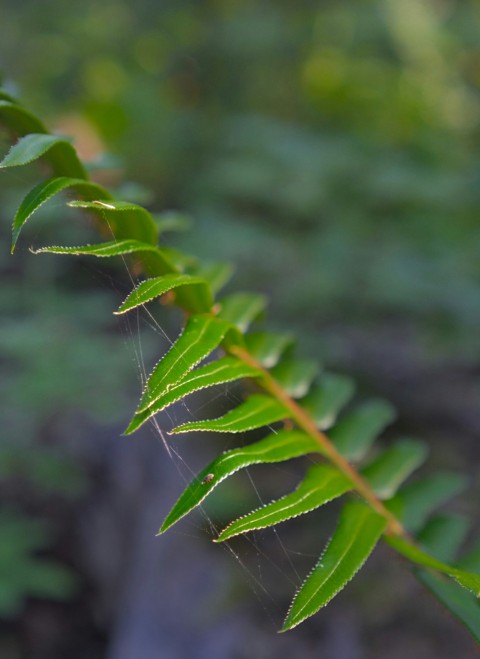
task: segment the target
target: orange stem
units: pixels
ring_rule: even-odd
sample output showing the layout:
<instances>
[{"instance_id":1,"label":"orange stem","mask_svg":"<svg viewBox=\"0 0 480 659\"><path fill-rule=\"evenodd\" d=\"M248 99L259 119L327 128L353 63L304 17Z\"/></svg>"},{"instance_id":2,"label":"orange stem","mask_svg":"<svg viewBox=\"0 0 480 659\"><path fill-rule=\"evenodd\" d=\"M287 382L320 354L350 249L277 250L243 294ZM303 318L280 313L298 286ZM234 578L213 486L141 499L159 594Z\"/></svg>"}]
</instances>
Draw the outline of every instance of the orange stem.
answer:
<instances>
[{"instance_id":1,"label":"orange stem","mask_svg":"<svg viewBox=\"0 0 480 659\"><path fill-rule=\"evenodd\" d=\"M341 471L350 479L357 491L374 510L388 520L388 532L395 535L407 535L399 520L388 510L372 489L369 484L336 448L327 435L319 431L310 415L299 405L294 401L266 369L257 362L246 349L236 346L231 346L229 351L247 364L262 372L262 386L269 392L289 410L292 418L300 428L317 441L321 448L322 453Z\"/></svg>"}]
</instances>

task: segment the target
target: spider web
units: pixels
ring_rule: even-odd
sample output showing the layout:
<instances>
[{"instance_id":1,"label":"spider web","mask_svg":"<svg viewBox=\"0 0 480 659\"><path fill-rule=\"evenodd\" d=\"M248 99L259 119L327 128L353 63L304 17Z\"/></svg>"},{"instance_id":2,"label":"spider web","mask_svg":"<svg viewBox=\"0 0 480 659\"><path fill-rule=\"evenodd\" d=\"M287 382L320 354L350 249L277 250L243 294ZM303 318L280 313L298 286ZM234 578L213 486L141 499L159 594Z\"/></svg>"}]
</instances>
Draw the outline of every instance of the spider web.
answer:
<instances>
[{"instance_id":1,"label":"spider web","mask_svg":"<svg viewBox=\"0 0 480 659\"><path fill-rule=\"evenodd\" d=\"M211 551L223 550L240 568L249 587L265 612L267 618L275 632L286 611L285 604L301 584L302 578L294 562L295 557L305 558L310 566L318 559L316 555L288 547L291 536L285 540L285 532L274 527L266 530L251 532L243 536L243 546L237 549L237 540L223 542L211 547ZM237 385L224 384L208 390L208 400L203 400L194 394L188 398L188 402L184 399L149 420L146 425L176 471L181 484L180 491L198 474L188 455L188 448L178 448L179 437L168 437L164 422L168 419L168 427L173 427L182 422L201 419L206 406L216 402L230 408L243 401ZM164 328L161 315L152 313L152 303L137 308L124 315L116 317L121 324L127 346L132 356L139 385L139 392L143 390L150 371L149 359L154 358L155 363L171 347L179 334L180 328L172 331ZM204 536L217 537L222 528L208 512L208 498L205 506L201 505L184 519L179 530L176 526L168 531L187 538ZM130 269L127 258L121 254L121 269L107 273L95 259L88 259L86 267L92 276L102 280L121 300L126 278L132 289L141 281ZM246 510L242 510L240 514L244 514L267 503L273 497L263 495L260 480L262 466L258 472L253 468L243 469L244 479L249 485L253 501ZM242 434L228 435L217 435L216 456L222 451L239 446L243 438ZM283 464L263 466L278 474L278 483L293 476L287 467ZM283 590L284 598L280 603L271 590L272 578L284 584ZM147 333L157 338L159 344L153 356L145 345ZM64 209L64 202L52 198L45 206L55 213ZM111 235L111 239L117 238L105 212L103 220ZM265 535L270 540L266 551L264 547ZM286 491L277 491L274 498L282 496ZM272 539L277 551L271 553ZM224 445L218 450L218 443L223 439ZM267 426L270 432L276 432L275 427ZM132 414L135 405L132 400Z\"/></svg>"},{"instance_id":2,"label":"spider web","mask_svg":"<svg viewBox=\"0 0 480 659\"><path fill-rule=\"evenodd\" d=\"M279 554L275 559L262 548L262 536L264 532L253 532L244 535L244 540L254 557L255 569L243 555L243 550L234 548L235 542L227 541L218 544L240 567L251 589L263 608L273 627L278 630L278 621L274 620L270 607L274 607L279 616L285 615L284 603L278 603L265 582L264 573L264 566L268 567L269 572L285 582L285 590L289 590L291 596L301 584L302 580L293 560L294 556L307 557L311 563L315 560L316 556L288 548L286 542L277 528L273 527L266 532L272 533ZM186 420L197 420L201 415L203 408L217 402L230 407L237 405L242 399L238 392L237 387L226 384L216 386L213 394L211 389L207 400L195 403L195 394L190 398L188 403L183 399L178 403L162 412L160 418L152 417L148 422L154 436L174 467L182 484L186 487L197 473L188 460L188 450L184 452L176 446L176 440L168 438L161 422L166 416L171 427ZM156 360L172 346L176 338L169 335L158 318L147 305L142 305L122 317L126 340L132 349L140 390L145 386L149 372L147 366L144 345L145 330L152 332L161 339L164 347L156 356ZM198 517L194 512L188 516L189 531L194 535L205 535L207 529L211 536L216 537L221 529L204 506L200 505L198 508L204 524L198 523ZM253 468L243 469L255 501L254 509L267 503L258 486ZM138 284L128 265L127 259L121 255L124 271L133 289ZM268 466L279 473L278 481L282 482L287 469L278 464ZM223 450L233 447L231 437L227 437ZM171 532L188 536L188 532L174 528ZM109 228L114 240L115 234L105 215L104 219ZM269 432L277 432L273 426L267 426ZM237 447L239 436L235 435ZM285 493L278 492L278 497ZM252 507L242 512L248 512Z\"/></svg>"}]
</instances>

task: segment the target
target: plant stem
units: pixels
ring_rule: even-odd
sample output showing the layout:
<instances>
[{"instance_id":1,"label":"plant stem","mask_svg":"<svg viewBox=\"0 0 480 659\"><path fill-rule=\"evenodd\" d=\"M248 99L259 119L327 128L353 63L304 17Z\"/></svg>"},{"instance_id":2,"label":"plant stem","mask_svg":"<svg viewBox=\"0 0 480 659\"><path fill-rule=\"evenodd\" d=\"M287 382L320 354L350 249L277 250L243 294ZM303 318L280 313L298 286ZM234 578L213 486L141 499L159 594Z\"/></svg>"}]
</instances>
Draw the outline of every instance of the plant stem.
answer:
<instances>
[{"instance_id":1,"label":"plant stem","mask_svg":"<svg viewBox=\"0 0 480 659\"><path fill-rule=\"evenodd\" d=\"M315 423L309 414L291 398L270 373L259 364L246 349L236 346L232 346L229 351L247 364L262 371L262 386L287 408L291 412L291 416L295 423L311 437L317 441L321 448L322 453L352 482L357 491L374 510L386 518L388 525L387 533L395 535L408 536L399 520L389 511L375 493L369 484L347 460L341 455L327 435L318 430Z\"/></svg>"}]
</instances>

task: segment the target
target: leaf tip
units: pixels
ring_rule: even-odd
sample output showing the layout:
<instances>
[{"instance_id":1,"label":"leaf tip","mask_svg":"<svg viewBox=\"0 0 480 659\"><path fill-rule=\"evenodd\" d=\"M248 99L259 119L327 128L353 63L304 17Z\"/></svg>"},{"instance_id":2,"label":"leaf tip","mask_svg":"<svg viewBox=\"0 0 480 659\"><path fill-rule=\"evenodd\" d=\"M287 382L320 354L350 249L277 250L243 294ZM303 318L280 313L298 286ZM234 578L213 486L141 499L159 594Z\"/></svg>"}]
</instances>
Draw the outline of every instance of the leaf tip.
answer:
<instances>
[{"instance_id":1,"label":"leaf tip","mask_svg":"<svg viewBox=\"0 0 480 659\"><path fill-rule=\"evenodd\" d=\"M119 306L117 310L112 313L115 315L121 315L125 313L129 310L129 307L125 305L125 302Z\"/></svg>"},{"instance_id":2,"label":"leaf tip","mask_svg":"<svg viewBox=\"0 0 480 659\"><path fill-rule=\"evenodd\" d=\"M229 532L229 530L233 522L232 522L226 526L218 535L213 541L216 543L220 543L230 539L235 536L239 534L237 531L237 533L233 533Z\"/></svg>"},{"instance_id":3,"label":"leaf tip","mask_svg":"<svg viewBox=\"0 0 480 659\"><path fill-rule=\"evenodd\" d=\"M284 633L291 630L292 629L299 624L290 620L288 616L287 616L281 628L282 629L279 629L277 633Z\"/></svg>"},{"instance_id":4,"label":"leaf tip","mask_svg":"<svg viewBox=\"0 0 480 659\"><path fill-rule=\"evenodd\" d=\"M156 538L157 537L164 534L172 524L172 522L169 522L167 517L162 524L156 534Z\"/></svg>"},{"instance_id":5,"label":"leaf tip","mask_svg":"<svg viewBox=\"0 0 480 659\"><path fill-rule=\"evenodd\" d=\"M12 242L10 252L13 255L15 251L17 242L18 240L19 233L18 231L14 231L12 237Z\"/></svg>"},{"instance_id":6,"label":"leaf tip","mask_svg":"<svg viewBox=\"0 0 480 659\"><path fill-rule=\"evenodd\" d=\"M137 429L138 427L136 423L135 417L133 417L124 431L123 430L122 436L129 436L133 434Z\"/></svg>"}]
</instances>

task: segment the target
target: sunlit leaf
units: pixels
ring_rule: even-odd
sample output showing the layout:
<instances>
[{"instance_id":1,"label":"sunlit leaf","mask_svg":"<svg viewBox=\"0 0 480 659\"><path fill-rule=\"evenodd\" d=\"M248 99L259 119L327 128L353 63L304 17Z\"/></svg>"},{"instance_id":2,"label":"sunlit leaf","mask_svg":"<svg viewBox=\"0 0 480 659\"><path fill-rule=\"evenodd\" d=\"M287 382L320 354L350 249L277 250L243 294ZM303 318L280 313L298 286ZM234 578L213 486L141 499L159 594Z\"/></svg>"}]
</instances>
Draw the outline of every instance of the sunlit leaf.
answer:
<instances>
[{"instance_id":1,"label":"sunlit leaf","mask_svg":"<svg viewBox=\"0 0 480 659\"><path fill-rule=\"evenodd\" d=\"M130 434L136 430L155 414L177 401L194 392L216 385L223 384L248 377L255 377L261 375L259 371L233 356L227 356L193 370L182 379L179 384L172 387L151 406L134 416L124 434Z\"/></svg>"},{"instance_id":2,"label":"sunlit leaf","mask_svg":"<svg viewBox=\"0 0 480 659\"><path fill-rule=\"evenodd\" d=\"M211 316L193 315L189 319L181 335L156 365L148 379L136 414L140 413L164 395L190 371L214 350L221 342L231 327L229 323Z\"/></svg>"},{"instance_id":3,"label":"sunlit leaf","mask_svg":"<svg viewBox=\"0 0 480 659\"><path fill-rule=\"evenodd\" d=\"M86 172L78 157L74 148L69 141L54 135L39 133L41 134L29 134L23 137L14 145L11 148L0 164L0 168L8 168L26 165L36 160L41 157L45 157L50 163L55 173L67 177L85 179L87 178Z\"/></svg>"},{"instance_id":4,"label":"sunlit leaf","mask_svg":"<svg viewBox=\"0 0 480 659\"><path fill-rule=\"evenodd\" d=\"M329 602L352 579L368 558L386 527L386 519L361 502L354 501L349 503L343 508L338 525L330 541L320 559L295 596L283 626L282 631L290 630L315 613Z\"/></svg>"},{"instance_id":5,"label":"sunlit leaf","mask_svg":"<svg viewBox=\"0 0 480 659\"><path fill-rule=\"evenodd\" d=\"M89 245L75 246L71 247L67 246L48 246L39 248L31 251L35 254L48 253L74 255L90 255L98 257L110 257L130 254L139 251L149 251L156 252L158 248L146 243L136 240L122 240L118 241L112 241Z\"/></svg>"},{"instance_id":6,"label":"sunlit leaf","mask_svg":"<svg viewBox=\"0 0 480 659\"><path fill-rule=\"evenodd\" d=\"M247 400L228 412L220 418L202 421L189 422L171 430L172 434L195 431L233 432L233 433L242 432L269 425L286 418L289 416L289 410L280 402L270 396L261 394L255 394L250 396Z\"/></svg>"},{"instance_id":7,"label":"sunlit leaf","mask_svg":"<svg viewBox=\"0 0 480 659\"><path fill-rule=\"evenodd\" d=\"M425 461L428 452L427 447L424 443L418 441L405 439L397 442L391 447L382 452L375 460L362 470L362 474L368 481L379 498L384 499L388 499L392 497L404 480Z\"/></svg>"},{"instance_id":8,"label":"sunlit leaf","mask_svg":"<svg viewBox=\"0 0 480 659\"><path fill-rule=\"evenodd\" d=\"M103 187L83 179L63 177L57 177L40 183L31 190L23 199L17 211L13 223L12 254L22 228L26 222L44 203L57 194L65 189L72 188L79 194L85 198L94 199L110 199L111 195Z\"/></svg>"},{"instance_id":9,"label":"sunlit leaf","mask_svg":"<svg viewBox=\"0 0 480 659\"><path fill-rule=\"evenodd\" d=\"M213 301L209 287L205 280L188 275L180 274L168 274L162 276L148 279L140 283L128 296L116 312L116 314L122 314L145 304L166 293L181 287L195 288L194 297L196 308L190 310L196 312L208 312L211 308Z\"/></svg>"},{"instance_id":10,"label":"sunlit leaf","mask_svg":"<svg viewBox=\"0 0 480 659\"><path fill-rule=\"evenodd\" d=\"M33 250L31 250L34 254L49 253L69 255L80 255L100 257L108 257L123 256L132 254L136 254L144 265L147 270L153 269L157 272L170 272L174 271L174 266L168 260L161 249L154 247L153 245L136 240L125 239L125 240L112 241L96 244L70 247L66 246L48 246Z\"/></svg>"},{"instance_id":11,"label":"sunlit leaf","mask_svg":"<svg viewBox=\"0 0 480 659\"><path fill-rule=\"evenodd\" d=\"M199 473L182 494L166 518L159 531L161 533L165 531L194 508L200 504L215 487L226 478L241 469L255 464L280 462L319 451L318 443L303 432L294 430L284 430L272 434L261 440L252 444L226 452L213 461Z\"/></svg>"},{"instance_id":12,"label":"sunlit leaf","mask_svg":"<svg viewBox=\"0 0 480 659\"><path fill-rule=\"evenodd\" d=\"M215 541L220 542L243 533L268 527L309 512L340 496L352 488L352 484L345 475L329 465L320 464L310 466L305 478L299 485L295 491L231 522L219 535Z\"/></svg>"},{"instance_id":13,"label":"sunlit leaf","mask_svg":"<svg viewBox=\"0 0 480 659\"><path fill-rule=\"evenodd\" d=\"M68 203L69 207L82 208L93 212L101 221L106 235L117 240L126 239L136 239L150 244L157 245L158 235L156 226L152 216L149 212L140 206L129 202L114 200L103 201L99 200L89 201L77 200Z\"/></svg>"}]
</instances>

